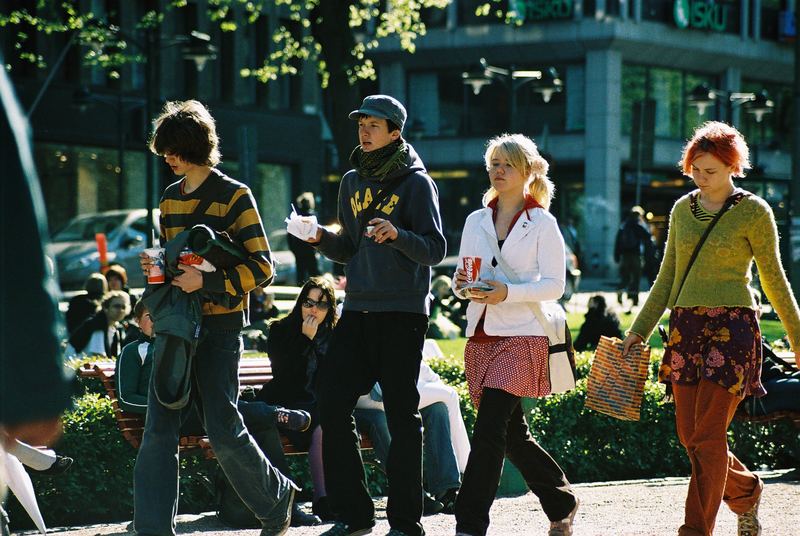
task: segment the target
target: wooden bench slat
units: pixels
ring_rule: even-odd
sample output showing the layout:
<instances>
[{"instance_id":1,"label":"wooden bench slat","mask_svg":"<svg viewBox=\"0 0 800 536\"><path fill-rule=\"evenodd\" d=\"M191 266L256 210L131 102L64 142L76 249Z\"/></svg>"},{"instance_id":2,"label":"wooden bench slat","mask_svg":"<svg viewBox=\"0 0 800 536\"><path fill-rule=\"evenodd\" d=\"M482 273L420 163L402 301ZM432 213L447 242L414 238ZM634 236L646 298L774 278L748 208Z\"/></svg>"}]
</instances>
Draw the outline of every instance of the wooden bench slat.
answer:
<instances>
[{"instance_id":1,"label":"wooden bench slat","mask_svg":"<svg viewBox=\"0 0 800 536\"><path fill-rule=\"evenodd\" d=\"M143 415L126 412L118 404L115 380L115 361L110 361L84 362L77 371L79 377L100 379L112 404L117 425L124 438L137 450L140 446L143 434L145 420ZM268 358L250 358L240 360L239 371L239 378L240 390L246 387L256 385L260 386L272 379L271 363ZM204 436L182 436L179 441L179 449L183 452L201 449L207 458L215 458L209 439ZM307 452L298 449L282 434L281 439L284 451L286 455L304 454ZM361 450L373 448L371 440L366 436L361 434Z\"/></svg>"}]
</instances>

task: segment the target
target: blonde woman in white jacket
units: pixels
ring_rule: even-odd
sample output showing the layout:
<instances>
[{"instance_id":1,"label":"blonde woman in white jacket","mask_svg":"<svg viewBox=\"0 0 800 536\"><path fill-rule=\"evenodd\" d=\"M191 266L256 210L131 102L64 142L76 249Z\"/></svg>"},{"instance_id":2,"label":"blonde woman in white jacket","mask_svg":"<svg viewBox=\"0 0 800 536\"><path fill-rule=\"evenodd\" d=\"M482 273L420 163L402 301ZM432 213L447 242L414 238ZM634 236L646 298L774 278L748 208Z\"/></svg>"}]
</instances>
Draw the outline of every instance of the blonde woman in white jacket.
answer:
<instances>
[{"instance_id":1,"label":"blonde woman in white jacket","mask_svg":"<svg viewBox=\"0 0 800 536\"><path fill-rule=\"evenodd\" d=\"M466 289L467 273L459 267L454 278L454 291L459 297L469 297L465 368L471 397L478 410L472 441L472 448L456 506L457 536L485 536L489 523L489 511L499 484L504 456L508 458L520 471L550 520L549 536L570 535L578 501L560 467L530 435L521 406L521 397L546 396L550 391L547 369L548 339L528 303L559 299L563 293L565 282L564 242L555 219L548 211L553 192L553 184L547 177L548 164L541 156L532 140L520 134L505 134L489 141L484 157L491 185L483 198L484 208L469 214L464 227L459 255L459 266L465 256L482 258L481 278L492 290ZM516 277L504 273L493 252L498 249L508 267L516 273Z\"/></svg>"}]
</instances>

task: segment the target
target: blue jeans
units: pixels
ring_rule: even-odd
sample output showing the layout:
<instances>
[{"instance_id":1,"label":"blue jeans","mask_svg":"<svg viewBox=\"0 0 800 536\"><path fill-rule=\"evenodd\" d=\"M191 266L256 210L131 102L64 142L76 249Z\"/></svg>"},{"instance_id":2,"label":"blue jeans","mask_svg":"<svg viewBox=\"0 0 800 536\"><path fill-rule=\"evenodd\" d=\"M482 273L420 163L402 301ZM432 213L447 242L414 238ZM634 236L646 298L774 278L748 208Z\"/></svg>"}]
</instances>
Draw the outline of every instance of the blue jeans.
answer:
<instances>
[{"instance_id":1,"label":"blue jeans","mask_svg":"<svg viewBox=\"0 0 800 536\"><path fill-rule=\"evenodd\" d=\"M460 476L451 440L448 410L444 403L437 402L419 410L423 421L423 476L426 490L434 495L438 495L452 488L460 488ZM359 408L354 411L357 427L361 430L365 430L371 439L376 457L384 467L386 466L391 438L385 413L379 409L363 409Z\"/></svg>"},{"instance_id":2,"label":"blue jeans","mask_svg":"<svg viewBox=\"0 0 800 536\"><path fill-rule=\"evenodd\" d=\"M194 359L193 369L192 396L198 405L207 434L220 466L243 501L262 523L269 524L283 519L287 511L277 506L294 485L266 459L248 432L237 409L238 389L238 365L242 349L242 340L240 332L212 332L204 329ZM190 409L191 404L182 410L170 410L161 405L154 394L151 379L145 428L134 471L134 526L137 533L175 536L175 517L178 506L179 461L178 448L181 423Z\"/></svg>"}]
</instances>

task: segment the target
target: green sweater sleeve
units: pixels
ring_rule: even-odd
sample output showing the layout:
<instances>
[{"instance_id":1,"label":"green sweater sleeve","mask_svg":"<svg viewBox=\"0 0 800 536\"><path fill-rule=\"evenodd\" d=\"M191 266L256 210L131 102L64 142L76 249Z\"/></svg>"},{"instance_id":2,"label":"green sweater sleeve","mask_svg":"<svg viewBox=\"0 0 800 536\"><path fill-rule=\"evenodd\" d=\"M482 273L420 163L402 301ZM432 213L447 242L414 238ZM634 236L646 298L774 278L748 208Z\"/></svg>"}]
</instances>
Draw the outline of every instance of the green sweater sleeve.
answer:
<instances>
[{"instance_id":1,"label":"green sweater sleeve","mask_svg":"<svg viewBox=\"0 0 800 536\"><path fill-rule=\"evenodd\" d=\"M800 350L800 315L797 302L791 290L781 263L778 242L778 233L776 223L771 208L763 202L755 223L748 228L748 240L751 246L758 270L762 287L782 322L790 341L791 346L794 351Z\"/></svg>"},{"instance_id":2,"label":"green sweater sleeve","mask_svg":"<svg viewBox=\"0 0 800 536\"><path fill-rule=\"evenodd\" d=\"M639 335L645 342L649 339L652 332L667 307L674 285L678 284L676 280L676 249L674 227L675 208L673 206L670 216L667 239L664 255L658 274L647 299L628 332Z\"/></svg>"}]
</instances>

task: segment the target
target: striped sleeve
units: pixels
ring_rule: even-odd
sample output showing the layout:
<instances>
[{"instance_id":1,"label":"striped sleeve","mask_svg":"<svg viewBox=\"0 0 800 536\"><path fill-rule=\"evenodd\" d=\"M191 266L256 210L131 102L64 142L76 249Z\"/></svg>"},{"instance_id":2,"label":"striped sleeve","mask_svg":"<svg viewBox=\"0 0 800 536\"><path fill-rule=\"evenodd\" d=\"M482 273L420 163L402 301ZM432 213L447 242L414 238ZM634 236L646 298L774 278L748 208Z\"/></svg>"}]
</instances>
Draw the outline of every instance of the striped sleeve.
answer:
<instances>
[{"instance_id":1,"label":"striped sleeve","mask_svg":"<svg viewBox=\"0 0 800 536\"><path fill-rule=\"evenodd\" d=\"M249 255L247 260L232 268L204 274L203 288L213 292L223 292L235 296L242 296L257 287L269 284L274 276L269 244L253 197L248 187L242 186L237 189L223 209L225 222L229 222L226 232L246 249Z\"/></svg>"}]
</instances>

